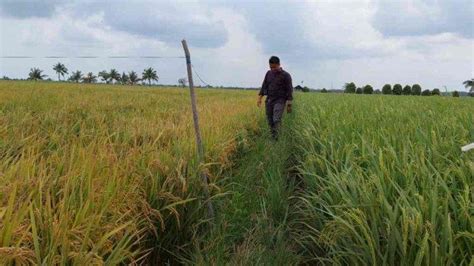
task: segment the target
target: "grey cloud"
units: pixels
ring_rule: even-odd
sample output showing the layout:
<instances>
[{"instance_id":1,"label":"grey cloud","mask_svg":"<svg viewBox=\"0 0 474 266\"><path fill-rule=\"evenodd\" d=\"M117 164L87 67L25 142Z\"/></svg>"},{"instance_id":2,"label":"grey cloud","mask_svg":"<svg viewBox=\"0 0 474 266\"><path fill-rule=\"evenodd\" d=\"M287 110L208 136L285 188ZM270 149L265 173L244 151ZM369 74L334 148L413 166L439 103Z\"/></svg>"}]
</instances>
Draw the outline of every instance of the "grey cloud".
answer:
<instances>
[{"instance_id":1,"label":"grey cloud","mask_svg":"<svg viewBox=\"0 0 474 266\"><path fill-rule=\"evenodd\" d=\"M474 38L474 2L471 0L454 0L450 1L446 0L439 1L433 0L419 0L411 2L403 1L382 1L380 0L375 3L376 11L372 23L373 27L386 36L409 36L430 35L449 32L458 34L465 37L470 38Z\"/></svg>"},{"instance_id":2,"label":"grey cloud","mask_svg":"<svg viewBox=\"0 0 474 266\"><path fill-rule=\"evenodd\" d=\"M178 43L183 38L187 38L190 44L197 47L212 48L219 47L225 44L227 40L227 32L222 21L218 21L204 17L193 17L193 14L187 14L183 15L182 12L188 12L188 11L173 7L167 7L163 9L159 7L155 9L137 8L137 10L132 12L129 10L115 7L113 11L105 11L105 23L118 30L151 38L155 38L168 43Z\"/></svg>"},{"instance_id":3,"label":"grey cloud","mask_svg":"<svg viewBox=\"0 0 474 266\"><path fill-rule=\"evenodd\" d=\"M240 4L234 4L233 7L241 12L245 17L249 25L249 29L263 46L264 51L268 53L287 54L285 53L298 54L304 54L312 45L306 40L299 14L304 11L301 5L295 4L289 5L283 2L268 2L264 3L260 2L247 2Z\"/></svg>"},{"instance_id":4,"label":"grey cloud","mask_svg":"<svg viewBox=\"0 0 474 266\"><path fill-rule=\"evenodd\" d=\"M282 57L283 62L286 58L291 63L300 63L315 60L356 58L370 56L378 56L381 52L376 50L355 48L349 41L344 41L345 36L340 36L340 41L336 43L330 41L309 39L308 32L314 31L318 31L321 25L317 24L318 19L322 20L326 18L317 18L318 14L313 10L309 10L305 3L299 2L289 3L285 1L274 1L233 3L229 1L221 5L224 7L231 7L241 13L246 19L248 23L248 29L262 45L263 50L267 55L274 54ZM308 25L307 19L309 17L315 18L315 25ZM334 17L337 18L337 9L333 9ZM330 34L336 35L339 33L335 32Z\"/></svg>"},{"instance_id":5,"label":"grey cloud","mask_svg":"<svg viewBox=\"0 0 474 266\"><path fill-rule=\"evenodd\" d=\"M188 39L191 46L202 48L213 48L220 47L227 42L228 33L222 21L214 19L208 9L209 5L194 3L183 4L161 1L111 1L107 0L99 1L62 1L48 0L44 1L38 0L20 1L0 0L0 13L9 16L19 18L42 17L51 17L55 10L67 10L75 16L82 18L99 13L103 14L103 25L111 29L165 42L176 45L184 38Z\"/></svg>"},{"instance_id":6,"label":"grey cloud","mask_svg":"<svg viewBox=\"0 0 474 266\"><path fill-rule=\"evenodd\" d=\"M95 10L104 13L104 23L113 29L141 36L148 38L155 39L174 45L178 44L183 38L187 39L191 46L202 48L215 48L224 45L227 41L228 33L222 21L214 19L206 6L194 6L190 8L186 5L158 2L143 2L139 1L134 3L126 3L122 2L111 4L95 6ZM200 12L194 12L195 7Z\"/></svg>"},{"instance_id":7,"label":"grey cloud","mask_svg":"<svg viewBox=\"0 0 474 266\"><path fill-rule=\"evenodd\" d=\"M57 2L55 1L50 1L32 0L26 1L0 0L0 14L7 16L18 18L43 17L50 17L54 13Z\"/></svg>"}]
</instances>

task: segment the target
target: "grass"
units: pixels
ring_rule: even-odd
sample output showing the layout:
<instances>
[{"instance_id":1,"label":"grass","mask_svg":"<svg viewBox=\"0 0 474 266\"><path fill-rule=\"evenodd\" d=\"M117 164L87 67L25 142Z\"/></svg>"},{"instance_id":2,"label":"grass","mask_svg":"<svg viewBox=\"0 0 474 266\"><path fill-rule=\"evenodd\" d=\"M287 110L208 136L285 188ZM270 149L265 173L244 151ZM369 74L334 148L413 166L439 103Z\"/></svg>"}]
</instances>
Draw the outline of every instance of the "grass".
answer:
<instances>
[{"instance_id":1,"label":"grass","mask_svg":"<svg viewBox=\"0 0 474 266\"><path fill-rule=\"evenodd\" d=\"M262 130L255 132L250 142L241 144L235 167L225 172L221 187L227 192L220 202L219 210L214 226L208 235L199 238L191 255L191 260L185 261L186 264L199 265L222 265L226 264L239 265L291 265L298 264L301 258L296 252L296 247L288 240L290 232L289 223L290 206L289 201L295 183L290 171L292 155L290 130L286 127L278 142L271 140L263 115L259 125ZM294 114L288 115L283 123L290 125L294 118Z\"/></svg>"}]
</instances>

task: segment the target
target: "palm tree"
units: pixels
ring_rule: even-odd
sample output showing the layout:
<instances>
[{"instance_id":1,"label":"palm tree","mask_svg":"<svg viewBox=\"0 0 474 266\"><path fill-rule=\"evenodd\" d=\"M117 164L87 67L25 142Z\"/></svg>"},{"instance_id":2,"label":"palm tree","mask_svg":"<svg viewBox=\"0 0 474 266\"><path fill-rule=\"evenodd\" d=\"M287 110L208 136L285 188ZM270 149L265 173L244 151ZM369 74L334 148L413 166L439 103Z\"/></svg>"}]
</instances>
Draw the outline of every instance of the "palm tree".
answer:
<instances>
[{"instance_id":1,"label":"palm tree","mask_svg":"<svg viewBox=\"0 0 474 266\"><path fill-rule=\"evenodd\" d=\"M79 83L80 79L81 81L82 76L82 72L78 70L79 71L72 72L70 78L69 76L69 81L73 81L74 82Z\"/></svg>"},{"instance_id":2,"label":"palm tree","mask_svg":"<svg viewBox=\"0 0 474 266\"><path fill-rule=\"evenodd\" d=\"M95 83L97 81L97 77L91 72L90 72L82 78L83 82L86 83Z\"/></svg>"},{"instance_id":3,"label":"palm tree","mask_svg":"<svg viewBox=\"0 0 474 266\"><path fill-rule=\"evenodd\" d=\"M159 78L156 71L152 68L151 67L149 68L144 70L142 75L142 79L144 80L148 80L148 84L151 85L151 80L158 81Z\"/></svg>"},{"instance_id":4,"label":"palm tree","mask_svg":"<svg viewBox=\"0 0 474 266\"><path fill-rule=\"evenodd\" d=\"M136 84L137 83L141 80L138 76L135 71L130 71L132 72L129 72L128 76L129 80L129 84L132 85Z\"/></svg>"},{"instance_id":5,"label":"palm tree","mask_svg":"<svg viewBox=\"0 0 474 266\"><path fill-rule=\"evenodd\" d=\"M114 79L116 81L120 81L120 75L118 71L114 69L110 69L112 70L109 73L109 77L112 83L113 83Z\"/></svg>"},{"instance_id":6,"label":"palm tree","mask_svg":"<svg viewBox=\"0 0 474 266\"><path fill-rule=\"evenodd\" d=\"M104 70L98 73L98 78L99 76L102 80L103 81L107 83L109 83L110 75L106 70Z\"/></svg>"},{"instance_id":7,"label":"palm tree","mask_svg":"<svg viewBox=\"0 0 474 266\"><path fill-rule=\"evenodd\" d=\"M474 94L474 79L470 79L472 80L467 80L463 82L464 86L467 88L471 87L470 88L470 90L469 90L471 94Z\"/></svg>"},{"instance_id":8,"label":"palm tree","mask_svg":"<svg viewBox=\"0 0 474 266\"><path fill-rule=\"evenodd\" d=\"M65 65L59 62L57 64L53 66L53 70L55 70L55 71L58 75L58 81L61 81L60 76L63 76L63 78L65 74L68 74L68 70L65 66Z\"/></svg>"},{"instance_id":9,"label":"palm tree","mask_svg":"<svg viewBox=\"0 0 474 266\"><path fill-rule=\"evenodd\" d=\"M44 71L38 68L31 68L30 71L29 75L28 80L33 80L35 81L40 80L44 80L42 79L48 76L41 73Z\"/></svg>"},{"instance_id":10,"label":"palm tree","mask_svg":"<svg viewBox=\"0 0 474 266\"><path fill-rule=\"evenodd\" d=\"M120 81L122 85L124 85L128 83L129 81L129 76L124 72L123 72L120 78Z\"/></svg>"}]
</instances>

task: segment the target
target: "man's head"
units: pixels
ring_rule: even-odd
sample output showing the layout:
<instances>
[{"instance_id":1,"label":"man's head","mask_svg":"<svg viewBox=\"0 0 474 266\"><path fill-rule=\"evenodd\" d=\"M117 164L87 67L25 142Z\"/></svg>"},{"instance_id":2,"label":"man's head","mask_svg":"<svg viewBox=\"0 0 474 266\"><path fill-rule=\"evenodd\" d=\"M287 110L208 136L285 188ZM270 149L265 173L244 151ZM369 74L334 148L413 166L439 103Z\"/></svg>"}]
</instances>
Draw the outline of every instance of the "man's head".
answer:
<instances>
[{"instance_id":1,"label":"man's head","mask_svg":"<svg viewBox=\"0 0 474 266\"><path fill-rule=\"evenodd\" d=\"M271 56L269 60L269 65L271 70L276 70L280 69L280 59L276 56Z\"/></svg>"}]
</instances>

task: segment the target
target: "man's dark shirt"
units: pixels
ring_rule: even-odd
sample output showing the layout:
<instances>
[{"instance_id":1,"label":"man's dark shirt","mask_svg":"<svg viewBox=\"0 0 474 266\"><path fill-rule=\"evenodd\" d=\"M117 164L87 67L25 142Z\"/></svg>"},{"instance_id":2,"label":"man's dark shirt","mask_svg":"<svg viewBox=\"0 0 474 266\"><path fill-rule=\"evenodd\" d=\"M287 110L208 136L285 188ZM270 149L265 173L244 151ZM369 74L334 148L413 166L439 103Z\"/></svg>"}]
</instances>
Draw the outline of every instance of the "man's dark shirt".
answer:
<instances>
[{"instance_id":1,"label":"man's dark shirt","mask_svg":"<svg viewBox=\"0 0 474 266\"><path fill-rule=\"evenodd\" d=\"M269 70L266 74L259 95L267 95L268 98L273 99L284 99L290 101L294 98L292 97L293 89L291 75L287 72L282 69L276 70Z\"/></svg>"}]
</instances>

